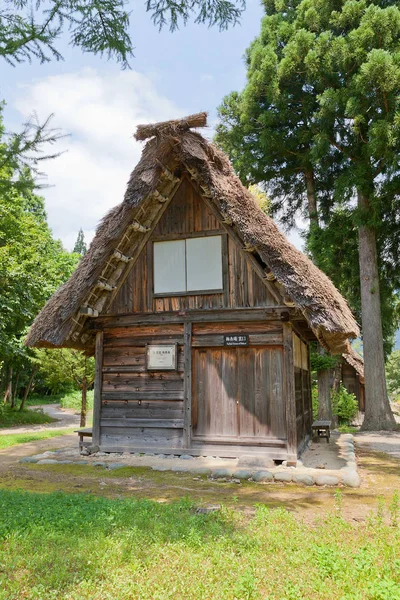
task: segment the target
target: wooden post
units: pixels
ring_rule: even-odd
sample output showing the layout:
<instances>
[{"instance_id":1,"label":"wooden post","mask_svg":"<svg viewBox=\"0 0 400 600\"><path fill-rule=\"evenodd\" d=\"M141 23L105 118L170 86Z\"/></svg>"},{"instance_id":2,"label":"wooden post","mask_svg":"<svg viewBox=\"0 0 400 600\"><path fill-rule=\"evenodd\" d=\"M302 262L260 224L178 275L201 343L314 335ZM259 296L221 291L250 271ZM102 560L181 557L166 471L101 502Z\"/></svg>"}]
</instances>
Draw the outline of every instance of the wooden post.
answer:
<instances>
[{"instance_id":1,"label":"wooden post","mask_svg":"<svg viewBox=\"0 0 400 600\"><path fill-rule=\"evenodd\" d=\"M287 448L288 455L287 462L288 466L296 466L297 460L297 431L296 412L295 391L294 368L293 345L293 338L292 325L289 323L283 323L284 368L283 370L286 405Z\"/></svg>"},{"instance_id":2,"label":"wooden post","mask_svg":"<svg viewBox=\"0 0 400 600\"><path fill-rule=\"evenodd\" d=\"M192 396L192 322L188 322L184 324L184 433L183 444L185 448L189 448L191 444L191 429L192 425L191 420Z\"/></svg>"},{"instance_id":3,"label":"wooden post","mask_svg":"<svg viewBox=\"0 0 400 600\"><path fill-rule=\"evenodd\" d=\"M100 446L100 429L101 407L102 386L103 348L103 332L99 332L96 334L95 355L95 370L94 393L93 416L92 441L93 448L94 450Z\"/></svg>"}]
</instances>

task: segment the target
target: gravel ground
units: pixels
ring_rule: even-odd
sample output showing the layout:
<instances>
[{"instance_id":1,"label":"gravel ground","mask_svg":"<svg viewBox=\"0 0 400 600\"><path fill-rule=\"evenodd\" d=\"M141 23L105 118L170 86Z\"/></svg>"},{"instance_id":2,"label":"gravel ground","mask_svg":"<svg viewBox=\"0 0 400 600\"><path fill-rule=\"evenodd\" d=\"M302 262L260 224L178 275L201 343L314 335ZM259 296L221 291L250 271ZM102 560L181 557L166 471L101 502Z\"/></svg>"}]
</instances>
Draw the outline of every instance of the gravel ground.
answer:
<instances>
[{"instance_id":1,"label":"gravel ground","mask_svg":"<svg viewBox=\"0 0 400 600\"><path fill-rule=\"evenodd\" d=\"M384 452L395 458L400 458L400 432L358 432L354 437L356 446L379 452Z\"/></svg>"},{"instance_id":2,"label":"gravel ground","mask_svg":"<svg viewBox=\"0 0 400 600\"><path fill-rule=\"evenodd\" d=\"M30 410L41 409L45 413L58 421L47 424L33 425L17 426L8 428L0 429L0 435L35 432L63 429L73 427L79 428L80 416L74 409L62 409L59 404L45 404L47 405L35 406L30 406Z\"/></svg>"}]
</instances>

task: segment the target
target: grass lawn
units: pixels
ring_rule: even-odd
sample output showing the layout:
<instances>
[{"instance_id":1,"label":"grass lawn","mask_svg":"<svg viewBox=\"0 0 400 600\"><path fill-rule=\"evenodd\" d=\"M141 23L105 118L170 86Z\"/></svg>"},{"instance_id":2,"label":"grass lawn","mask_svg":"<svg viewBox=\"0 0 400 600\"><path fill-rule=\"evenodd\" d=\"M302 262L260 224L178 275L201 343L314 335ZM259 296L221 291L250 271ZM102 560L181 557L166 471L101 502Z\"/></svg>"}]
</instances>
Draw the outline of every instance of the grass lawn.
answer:
<instances>
[{"instance_id":1,"label":"grass lawn","mask_svg":"<svg viewBox=\"0 0 400 600\"><path fill-rule=\"evenodd\" d=\"M6 428L18 425L23 425L27 424L31 425L44 424L54 422L54 419L40 411L36 411L25 409L22 411L16 410L7 405L3 405L1 408L0 417L0 428Z\"/></svg>"},{"instance_id":2,"label":"grass lawn","mask_svg":"<svg viewBox=\"0 0 400 600\"><path fill-rule=\"evenodd\" d=\"M43 431L28 433L8 434L0 435L0 450L11 447L18 444L28 443L51 438L71 433L75 430L73 429L64 429L49 431ZM1 591L0 593L0 599L1 597Z\"/></svg>"},{"instance_id":3,"label":"grass lawn","mask_svg":"<svg viewBox=\"0 0 400 600\"><path fill-rule=\"evenodd\" d=\"M272 510L261 504L251 516L237 510L222 507L221 511L209 514L197 514L195 505L187 498L166 505L144 499L109 499L86 494L35 494L19 491L0 491L0 600L25 599L140 600L191 599L338 600L400 600L400 529L397 523L399 508L395 499L390 506L380 505L364 525L350 524L341 518L339 495L333 513L311 526L302 522L297 515L282 509ZM386 511L388 522L383 518Z\"/></svg>"}]
</instances>

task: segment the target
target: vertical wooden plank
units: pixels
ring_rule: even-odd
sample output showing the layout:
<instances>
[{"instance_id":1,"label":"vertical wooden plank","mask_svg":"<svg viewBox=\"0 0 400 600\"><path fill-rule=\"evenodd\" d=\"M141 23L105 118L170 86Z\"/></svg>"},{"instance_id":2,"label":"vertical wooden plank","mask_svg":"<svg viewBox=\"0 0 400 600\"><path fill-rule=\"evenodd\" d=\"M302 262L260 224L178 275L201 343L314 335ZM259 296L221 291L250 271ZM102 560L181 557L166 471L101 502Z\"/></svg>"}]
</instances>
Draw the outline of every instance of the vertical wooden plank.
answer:
<instances>
[{"instance_id":1,"label":"vertical wooden plank","mask_svg":"<svg viewBox=\"0 0 400 600\"><path fill-rule=\"evenodd\" d=\"M237 403L237 356L235 350L230 348L224 348L222 351L221 374L222 393L222 422L221 435L234 436L238 436Z\"/></svg>"},{"instance_id":2,"label":"vertical wooden plank","mask_svg":"<svg viewBox=\"0 0 400 600\"><path fill-rule=\"evenodd\" d=\"M222 270L223 288L224 292L223 297L224 298L223 303L224 308L229 308L229 295L230 289L229 272L228 249L228 237L225 233L222 237Z\"/></svg>"},{"instance_id":3,"label":"vertical wooden plank","mask_svg":"<svg viewBox=\"0 0 400 600\"><path fill-rule=\"evenodd\" d=\"M253 437L255 433L255 350L252 348L237 348L238 362L239 367L238 372L238 395L240 407L239 435L246 437Z\"/></svg>"},{"instance_id":4,"label":"vertical wooden plank","mask_svg":"<svg viewBox=\"0 0 400 600\"><path fill-rule=\"evenodd\" d=\"M95 351L95 370L94 393L93 418L92 437L92 442L93 446L100 446L100 429L101 407L102 384L103 378L102 367L103 369L103 339L104 335L102 331L96 334Z\"/></svg>"},{"instance_id":5,"label":"vertical wooden plank","mask_svg":"<svg viewBox=\"0 0 400 600\"><path fill-rule=\"evenodd\" d=\"M255 349L256 356L255 363L255 436L269 437L270 433L270 415L271 405L270 382L271 378L270 371L270 357L271 351L264 348Z\"/></svg>"},{"instance_id":6,"label":"vertical wooden plank","mask_svg":"<svg viewBox=\"0 0 400 600\"><path fill-rule=\"evenodd\" d=\"M292 327L290 323L282 323L283 329L283 335L284 357L283 365L285 401L286 405L286 414L288 465L295 466L297 461L297 442L296 419L295 387L294 374L294 360Z\"/></svg>"},{"instance_id":7,"label":"vertical wooden plank","mask_svg":"<svg viewBox=\"0 0 400 600\"><path fill-rule=\"evenodd\" d=\"M192 408L192 323L190 322L184 324L184 434L183 441L184 447L189 448L191 444L191 436L192 418L191 414Z\"/></svg>"}]
</instances>

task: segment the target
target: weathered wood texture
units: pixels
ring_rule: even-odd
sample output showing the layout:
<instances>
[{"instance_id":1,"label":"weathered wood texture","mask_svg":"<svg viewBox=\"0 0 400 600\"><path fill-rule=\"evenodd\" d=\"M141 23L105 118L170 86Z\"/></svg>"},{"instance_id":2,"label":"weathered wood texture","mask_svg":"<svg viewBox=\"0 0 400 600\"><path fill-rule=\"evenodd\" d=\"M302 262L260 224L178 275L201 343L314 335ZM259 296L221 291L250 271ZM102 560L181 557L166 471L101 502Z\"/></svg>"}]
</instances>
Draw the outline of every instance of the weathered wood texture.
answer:
<instances>
[{"instance_id":1,"label":"weathered wood texture","mask_svg":"<svg viewBox=\"0 0 400 600\"><path fill-rule=\"evenodd\" d=\"M288 452L288 463L296 464L297 459L298 447L297 438L296 415L295 381L294 364L294 348L292 327L290 323L283 323L283 341L284 345L283 358L283 370L284 392L286 411L287 450Z\"/></svg>"},{"instance_id":2,"label":"weathered wood texture","mask_svg":"<svg viewBox=\"0 0 400 600\"><path fill-rule=\"evenodd\" d=\"M295 392L296 418L297 446L301 449L309 438L311 434L311 426L313 421L311 395L311 383L309 361L309 347L297 335L293 333L294 365Z\"/></svg>"},{"instance_id":3,"label":"weathered wood texture","mask_svg":"<svg viewBox=\"0 0 400 600\"><path fill-rule=\"evenodd\" d=\"M107 314L113 314L157 312L205 309L212 309L275 306L276 301L266 288L260 277L251 266L248 257L229 236L225 235L224 230L216 218L210 211L189 181L185 179L152 234L148 243L137 260L108 310ZM225 241L223 245L226 255L223 256L224 272L224 292L222 293L153 297L152 290L152 245L155 240L175 239L199 234L208 235L224 235Z\"/></svg>"},{"instance_id":4,"label":"weathered wood texture","mask_svg":"<svg viewBox=\"0 0 400 600\"><path fill-rule=\"evenodd\" d=\"M164 447L182 448L184 421L183 401L184 391L184 376L183 325L172 324L159 326L153 325L127 327L108 329L104 337L103 370L101 395L102 401L100 427L101 447L128 446L132 448L143 447L151 448ZM178 343L177 371L146 371L146 345L150 343Z\"/></svg>"},{"instance_id":5,"label":"weathered wood texture","mask_svg":"<svg viewBox=\"0 0 400 600\"><path fill-rule=\"evenodd\" d=\"M286 439L285 407L283 401L282 348L226 347L224 348L201 348L193 350L193 383L192 428L193 440L245 443L256 445L268 444L272 439Z\"/></svg>"},{"instance_id":6,"label":"weathered wood texture","mask_svg":"<svg viewBox=\"0 0 400 600\"><path fill-rule=\"evenodd\" d=\"M100 425L101 403L103 376L102 372L104 355L103 350L103 340L104 336L103 332L99 332L96 334L95 357L95 369L94 392L93 418L92 437L92 442L94 446L98 446L100 442Z\"/></svg>"}]
</instances>

